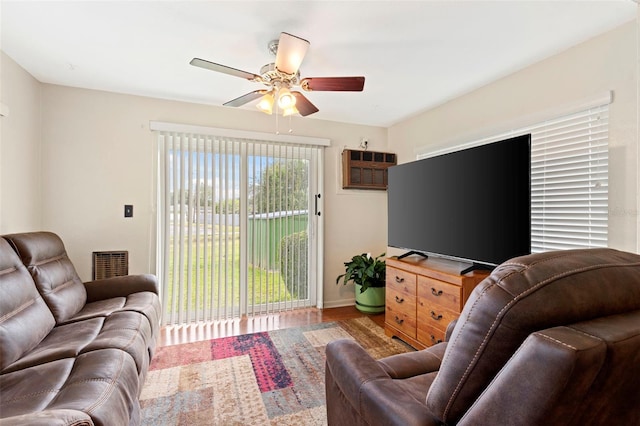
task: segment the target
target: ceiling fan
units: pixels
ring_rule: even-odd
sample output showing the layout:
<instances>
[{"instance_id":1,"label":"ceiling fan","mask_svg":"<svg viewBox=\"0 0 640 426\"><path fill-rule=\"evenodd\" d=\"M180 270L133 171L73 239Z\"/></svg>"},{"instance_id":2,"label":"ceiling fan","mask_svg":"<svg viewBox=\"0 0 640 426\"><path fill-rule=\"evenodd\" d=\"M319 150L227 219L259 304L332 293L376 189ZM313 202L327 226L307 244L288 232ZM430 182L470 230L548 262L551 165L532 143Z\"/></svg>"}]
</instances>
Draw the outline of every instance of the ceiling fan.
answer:
<instances>
[{"instance_id":1,"label":"ceiling fan","mask_svg":"<svg viewBox=\"0 0 640 426\"><path fill-rule=\"evenodd\" d=\"M267 114L272 114L274 103L281 109L284 116L298 113L302 116L307 116L319 111L302 93L291 89L298 86L305 91L363 91L365 77L361 76L349 77L309 77L301 79L299 69L310 43L302 38L282 32L278 40L274 40L269 43L269 51L275 55L275 62L262 66L259 75L212 62L198 58L194 58L190 61L191 65L214 71L223 73L264 84L267 88L248 93L223 104L224 106L238 107L255 100L261 98L256 107Z\"/></svg>"}]
</instances>

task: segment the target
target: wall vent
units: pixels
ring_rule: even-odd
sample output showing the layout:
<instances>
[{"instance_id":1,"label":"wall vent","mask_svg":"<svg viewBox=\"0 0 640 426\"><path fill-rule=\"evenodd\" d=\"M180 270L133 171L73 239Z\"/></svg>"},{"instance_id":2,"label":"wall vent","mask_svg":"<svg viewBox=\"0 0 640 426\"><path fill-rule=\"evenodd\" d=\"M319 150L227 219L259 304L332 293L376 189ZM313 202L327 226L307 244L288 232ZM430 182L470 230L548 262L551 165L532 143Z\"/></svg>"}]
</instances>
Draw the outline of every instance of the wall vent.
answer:
<instances>
[{"instance_id":1,"label":"wall vent","mask_svg":"<svg viewBox=\"0 0 640 426\"><path fill-rule=\"evenodd\" d=\"M101 251L99 252L93 252L93 280L103 279L120 276L128 275L128 251Z\"/></svg>"}]
</instances>

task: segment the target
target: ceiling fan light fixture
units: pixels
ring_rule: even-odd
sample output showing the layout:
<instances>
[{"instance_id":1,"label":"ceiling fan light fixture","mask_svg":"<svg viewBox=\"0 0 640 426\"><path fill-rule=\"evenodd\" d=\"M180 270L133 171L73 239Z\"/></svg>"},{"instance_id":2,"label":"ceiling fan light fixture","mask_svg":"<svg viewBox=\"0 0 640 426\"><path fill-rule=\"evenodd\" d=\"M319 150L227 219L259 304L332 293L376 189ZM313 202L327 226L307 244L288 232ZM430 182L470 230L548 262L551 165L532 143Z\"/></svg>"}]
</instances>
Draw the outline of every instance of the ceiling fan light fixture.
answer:
<instances>
[{"instance_id":1,"label":"ceiling fan light fixture","mask_svg":"<svg viewBox=\"0 0 640 426\"><path fill-rule=\"evenodd\" d=\"M279 90L278 95L278 105L281 109L285 110L288 108L295 106L296 100L295 96L291 93L289 89L284 87Z\"/></svg>"},{"instance_id":2,"label":"ceiling fan light fixture","mask_svg":"<svg viewBox=\"0 0 640 426\"><path fill-rule=\"evenodd\" d=\"M264 95L260 100L256 106L259 110L269 115L271 115L273 111L274 99L274 97L272 91L270 91Z\"/></svg>"},{"instance_id":3,"label":"ceiling fan light fixture","mask_svg":"<svg viewBox=\"0 0 640 426\"><path fill-rule=\"evenodd\" d=\"M283 110L283 116L285 117L296 114L299 114L299 112L295 105L291 105L293 106L288 107Z\"/></svg>"},{"instance_id":4,"label":"ceiling fan light fixture","mask_svg":"<svg viewBox=\"0 0 640 426\"><path fill-rule=\"evenodd\" d=\"M275 65L279 71L290 75L296 74L304 58L309 46L309 42L299 37L286 33L281 33L278 43Z\"/></svg>"}]
</instances>

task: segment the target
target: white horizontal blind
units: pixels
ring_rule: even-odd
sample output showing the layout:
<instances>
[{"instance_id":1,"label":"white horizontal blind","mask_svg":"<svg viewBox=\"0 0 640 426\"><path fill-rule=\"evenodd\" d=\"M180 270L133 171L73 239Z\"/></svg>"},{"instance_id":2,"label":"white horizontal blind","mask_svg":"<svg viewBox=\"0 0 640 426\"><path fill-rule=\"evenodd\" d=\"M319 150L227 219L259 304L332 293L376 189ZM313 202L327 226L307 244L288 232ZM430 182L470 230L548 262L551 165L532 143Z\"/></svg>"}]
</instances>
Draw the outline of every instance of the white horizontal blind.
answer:
<instances>
[{"instance_id":1,"label":"white horizontal blind","mask_svg":"<svg viewBox=\"0 0 640 426\"><path fill-rule=\"evenodd\" d=\"M606 247L608 240L608 104L546 122L531 129L532 137L532 252L575 248Z\"/></svg>"},{"instance_id":2,"label":"white horizontal blind","mask_svg":"<svg viewBox=\"0 0 640 426\"><path fill-rule=\"evenodd\" d=\"M595 105L577 112L550 119L536 124L461 145L455 148L419 155L418 159L493 142L524 134L530 133L532 138L531 179L532 201L531 207L532 221L532 252L577 248L606 247L608 243L608 131L609 108L607 104Z\"/></svg>"}]
</instances>

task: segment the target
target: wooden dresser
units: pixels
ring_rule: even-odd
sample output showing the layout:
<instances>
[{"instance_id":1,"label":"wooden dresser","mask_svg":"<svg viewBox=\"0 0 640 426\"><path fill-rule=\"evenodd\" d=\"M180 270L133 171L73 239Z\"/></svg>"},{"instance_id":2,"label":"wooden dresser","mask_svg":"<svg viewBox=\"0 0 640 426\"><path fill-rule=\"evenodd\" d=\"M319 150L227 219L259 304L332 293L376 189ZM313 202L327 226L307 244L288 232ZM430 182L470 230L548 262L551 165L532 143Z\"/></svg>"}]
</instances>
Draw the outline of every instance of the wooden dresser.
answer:
<instances>
[{"instance_id":1,"label":"wooden dresser","mask_svg":"<svg viewBox=\"0 0 640 426\"><path fill-rule=\"evenodd\" d=\"M385 333L389 336L396 336L419 350L444 340L447 325L459 315L472 290L489 274L485 271L475 271L463 275L459 274L460 268L458 263L440 259L424 259L418 256L412 256L399 260L394 257L386 258L386 288Z\"/></svg>"}]
</instances>

